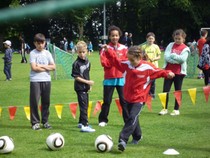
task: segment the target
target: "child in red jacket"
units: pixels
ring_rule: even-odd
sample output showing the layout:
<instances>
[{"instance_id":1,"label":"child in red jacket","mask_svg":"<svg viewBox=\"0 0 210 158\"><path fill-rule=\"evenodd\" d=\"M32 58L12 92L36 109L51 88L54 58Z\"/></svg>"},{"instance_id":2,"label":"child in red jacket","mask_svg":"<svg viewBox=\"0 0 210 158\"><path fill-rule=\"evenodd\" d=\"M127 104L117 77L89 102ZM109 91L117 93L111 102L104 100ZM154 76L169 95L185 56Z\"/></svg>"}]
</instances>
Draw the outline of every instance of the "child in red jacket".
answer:
<instances>
[{"instance_id":1,"label":"child in red jacket","mask_svg":"<svg viewBox=\"0 0 210 158\"><path fill-rule=\"evenodd\" d=\"M101 65L103 66L104 70L103 92L103 103L101 111L99 115L98 122L99 120L99 126L102 127L106 126L108 122L108 116L114 90L116 89L118 93L120 103L122 107L123 115L123 119L126 117L127 113L124 109L125 102L124 99L123 92L124 80L123 73L116 68L109 60L103 48L100 52L100 57ZM110 26L108 30L108 34L110 41L110 42L107 46L115 53L117 58L121 61L123 60L127 60L127 55L126 57L127 52L127 48L126 46L119 43L119 40L122 33L121 32L120 28L116 26Z\"/></svg>"},{"instance_id":2,"label":"child in red jacket","mask_svg":"<svg viewBox=\"0 0 210 158\"><path fill-rule=\"evenodd\" d=\"M148 94L150 89L151 81L157 78L163 77L172 79L175 74L168 70L164 70L157 68L152 64L148 62L143 60L143 55L141 49L137 46L131 46L127 54L128 61L119 61L115 52L107 47L107 45L103 45L104 48L109 59L116 68L125 73L125 83L123 91L124 92L124 96L126 103L126 107L128 111L128 117L125 122L124 126L119 136L119 141L118 148L120 151L124 151L128 140L131 135L133 136L132 144L138 144L142 137L142 133L139 122L139 116L142 108L147 99Z\"/></svg>"}]
</instances>

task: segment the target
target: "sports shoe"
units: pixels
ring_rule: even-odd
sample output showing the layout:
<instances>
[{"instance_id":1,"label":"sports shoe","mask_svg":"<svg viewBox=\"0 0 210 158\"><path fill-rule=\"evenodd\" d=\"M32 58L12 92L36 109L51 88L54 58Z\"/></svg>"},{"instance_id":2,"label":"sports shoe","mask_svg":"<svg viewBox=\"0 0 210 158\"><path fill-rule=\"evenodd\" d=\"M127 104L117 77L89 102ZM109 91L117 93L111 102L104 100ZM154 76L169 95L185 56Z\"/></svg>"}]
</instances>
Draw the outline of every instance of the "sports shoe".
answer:
<instances>
[{"instance_id":1,"label":"sports shoe","mask_svg":"<svg viewBox=\"0 0 210 158\"><path fill-rule=\"evenodd\" d=\"M159 113L159 115L164 115L168 113L168 110L166 109L162 109Z\"/></svg>"},{"instance_id":2,"label":"sports shoe","mask_svg":"<svg viewBox=\"0 0 210 158\"><path fill-rule=\"evenodd\" d=\"M100 122L99 125L100 127L104 127L108 124L105 122Z\"/></svg>"},{"instance_id":3,"label":"sports shoe","mask_svg":"<svg viewBox=\"0 0 210 158\"><path fill-rule=\"evenodd\" d=\"M83 132L95 132L95 129L94 129L89 126L83 126L83 124L80 131Z\"/></svg>"},{"instance_id":4,"label":"sports shoe","mask_svg":"<svg viewBox=\"0 0 210 158\"><path fill-rule=\"evenodd\" d=\"M140 136L142 137L138 140L133 139L131 142L131 144L137 145L143 138L143 136Z\"/></svg>"},{"instance_id":5,"label":"sports shoe","mask_svg":"<svg viewBox=\"0 0 210 158\"><path fill-rule=\"evenodd\" d=\"M82 128L82 123L78 123L77 127L80 128Z\"/></svg>"},{"instance_id":6,"label":"sports shoe","mask_svg":"<svg viewBox=\"0 0 210 158\"><path fill-rule=\"evenodd\" d=\"M126 145L125 141L124 141L121 139L118 145L118 150L122 151L123 153L124 149L125 151Z\"/></svg>"},{"instance_id":7,"label":"sports shoe","mask_svg":"<svg viewBox=\"0 0 210 158\"><path fill-rule=\"evenodd\" d=\"M46 129L51 129L52 128L50 124L47 122L43 124L43 127Z\"/></svg>"},{"instance_id":8,"label":"sports shoe","mask_svg":"<svg viewBox=\"0 0 210 158\"><path fill-rule=\"evenodd\" d=\"M173 110L170 114L171 116L175 116L180 115L180 114L179 110Z\"/></svg>"},{"instance_id":9,"label":"sports shoe","mask_svg":"<svg viewBox=\"0 0 210 158\"><path fill-rule=\"evenodd\" d=\"M40 125L41 124L37 123L33 125L32 124L32 129L35 130L41 130Z\"/></svg>"}]
</instances>

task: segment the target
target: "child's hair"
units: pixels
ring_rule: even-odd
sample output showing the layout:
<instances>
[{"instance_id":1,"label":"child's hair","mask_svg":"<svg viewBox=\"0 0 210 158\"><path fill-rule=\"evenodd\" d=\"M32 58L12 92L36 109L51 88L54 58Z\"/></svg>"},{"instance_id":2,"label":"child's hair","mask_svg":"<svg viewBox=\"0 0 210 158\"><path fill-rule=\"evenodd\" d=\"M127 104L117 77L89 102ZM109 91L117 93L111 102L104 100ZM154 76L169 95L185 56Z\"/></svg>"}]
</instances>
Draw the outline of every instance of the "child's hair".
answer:
<instances>
[{"instance_id":1,"label":"child's hair","mask_svg":"<svg viewBox=\"0 0 210 158\"><path fill-rule=\"evenodd\" d=\"M34 42L44 42L46 40L45 37L42 33L37 33L34 37Z\"/></svg>"},{"instance_id":2,"label":"child's hair","mask_svg":"<svg viewBox=\"0 0 210 158\"><path fill-rule=\"evenodd\" d=\"M149 32L148 34L147 32L146 38L150 37L151 36L155 38L155 34L153 32Z\"/></svg>"},{"instance_id":3,"label":"child's hair","mask_svg":"<svg viewBox=\"0 0 210 158\"><path fill-rule=\"evenodd\" d=\"M76 45L77 49L83 47L87 48L87 46L86 42L82 41L79 41Z\"/></svg>"},{"instance_id":4,"label":"child's hair","mask_svg":"<svg viewBox=\"0 0 210 158\"><path fill-rule=\"evenodd\" d=\"M110 36L112 31L115 30L117 30L119 32L119 36L122 36L122 32L120 28L114 25L113 25L109 27L108 30L108 36Z\"/></svg>"},{"instance_id":5,"label":"child's hair","mask_svg":"<svg viewBox=\"0 0 210 158\"><path fill-rule=\"evenodd\" d=\"M172 37L175 37L176 35L180 35L185 39L187 35L186 34L184 31L185 30L179 29L178 29L174 31Z\"/></svg>"},{"instance_id":6,"label":"child's hair","mask_svg":"<svg viewBox=\"0 0 210 158\"><path fill-rule=\"evenodd\" d=\"M202 36L206 36L207 33L208 35L208 31L204 29L203 28L200 32L201 37Z\"/></svg>"},{"instance_id":7,"label":"child's hair","mask_svg":"<svg viewBox=\"0 0 210 158\"><path fill-rule=\"evenodd\" d=\"M128 54L132 55L136 58L143 59L143 60L147 60L147 57L145 53L143 53L143 52L139 46L131 46L128 51Z\"/></svg>"}]
</instances>

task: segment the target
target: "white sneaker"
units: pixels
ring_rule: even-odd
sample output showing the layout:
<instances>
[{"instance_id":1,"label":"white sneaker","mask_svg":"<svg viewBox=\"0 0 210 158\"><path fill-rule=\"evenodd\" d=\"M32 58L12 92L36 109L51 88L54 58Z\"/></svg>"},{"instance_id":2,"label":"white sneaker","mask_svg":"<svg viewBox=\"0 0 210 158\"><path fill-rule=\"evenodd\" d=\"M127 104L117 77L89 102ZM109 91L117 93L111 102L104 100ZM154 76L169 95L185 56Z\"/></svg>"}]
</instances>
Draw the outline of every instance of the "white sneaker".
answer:
<instances>
[{"instance_id":1,"label":"white sneaker","mask_svg":"<svg viewBox=\"0 0 210 158\"><path fill-rule=\"evenodd\" d=\"M95 129L94 129L89 126L82 126L80 131L83 132L95 132Z\"/></svg>"},{"instance_id":2,"label":"white sneaker","mask_svg":"<svg viewBox=\"0 0 210 158\"><path fill-rule=\"evenodd\" d=\"M180 115L180 114L179 110L173 110L170 114L171 116L175 116Z\"/></svg>"},{"instance_id":3,"label":"white sneaker","mask_svg":"<svg viewBox=\"0 0 210 158\"><path fill-rule=\"evenodd\" d=\"M162 109L159 113L159 115L164 115L168 113L168 110L166 109Z\"/></svg>"},{"instance_id":4,"label":"white sneaker","mask_svg":"<svg viewBox=\"0 0 210 158\"><path fill-rule=\"evenodd\" d=\"M104 127L108 124L105 122L100 122L99 125L100 127Z\"/></svg>"}]
</instances>

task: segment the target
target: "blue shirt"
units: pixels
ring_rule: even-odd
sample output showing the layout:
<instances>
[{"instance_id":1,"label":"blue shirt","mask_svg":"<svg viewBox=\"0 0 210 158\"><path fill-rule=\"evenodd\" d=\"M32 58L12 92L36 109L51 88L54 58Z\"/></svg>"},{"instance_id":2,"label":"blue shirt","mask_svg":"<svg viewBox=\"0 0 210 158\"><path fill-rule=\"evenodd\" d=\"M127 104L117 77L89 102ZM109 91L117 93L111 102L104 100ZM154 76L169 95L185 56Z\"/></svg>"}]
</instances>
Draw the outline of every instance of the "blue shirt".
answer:
<instances>
[{"instance_id":1,"label":"blue shirt","mask_svg":"<svg viewBox=\"0 0 210 158\"><path fill-rule=\"evenodd\" d=\"M114 78L110 79L106 79L103 81L103 85L110 86L124 86L125 80L124 78Z\"/></svg>"}]
</instances>

